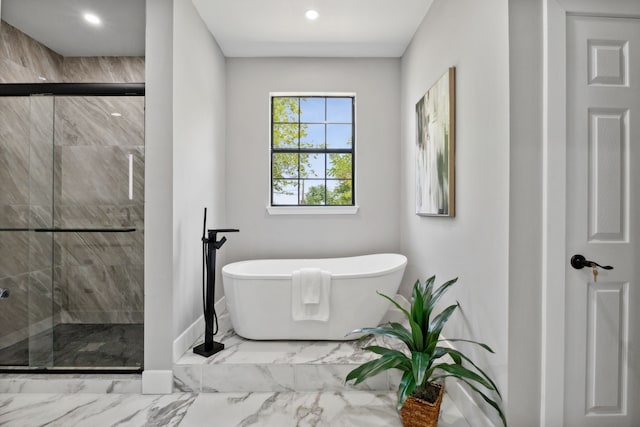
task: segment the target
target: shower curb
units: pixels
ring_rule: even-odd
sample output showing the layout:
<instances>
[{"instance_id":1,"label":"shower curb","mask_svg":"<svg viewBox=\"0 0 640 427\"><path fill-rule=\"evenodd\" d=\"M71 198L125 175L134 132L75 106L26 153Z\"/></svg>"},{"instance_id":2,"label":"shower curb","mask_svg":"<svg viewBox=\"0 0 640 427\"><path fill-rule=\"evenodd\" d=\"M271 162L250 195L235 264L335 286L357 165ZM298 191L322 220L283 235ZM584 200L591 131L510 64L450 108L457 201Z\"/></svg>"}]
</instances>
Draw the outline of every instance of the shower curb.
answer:
<instances>
[{"instance_id":1,"label":"shower curb","mask_svg":"<svg viewBox=\"0 0 640 427\"><path fill-rule=\"evenodd\" d=\"M102 394L106 393L127 394L140 394L142 390L142 384L141 375L137 374L0 374L0 393L91 393Z\"/></svg>"}]
</instances>

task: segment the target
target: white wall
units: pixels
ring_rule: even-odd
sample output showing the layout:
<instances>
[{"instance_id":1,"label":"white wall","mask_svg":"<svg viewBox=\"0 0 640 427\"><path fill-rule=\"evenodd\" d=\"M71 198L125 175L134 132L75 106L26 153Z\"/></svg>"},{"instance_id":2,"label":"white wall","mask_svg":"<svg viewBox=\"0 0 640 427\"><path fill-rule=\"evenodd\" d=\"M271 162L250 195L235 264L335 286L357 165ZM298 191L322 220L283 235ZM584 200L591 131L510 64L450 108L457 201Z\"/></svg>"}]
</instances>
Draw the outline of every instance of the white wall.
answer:
<instances>
[{"instance_id":1,"label":"white wall","mask_svg":"<svg viewBox=\"0 0 640 427\"><path fill-rule=\"evenodd\" d=\"M516 426L530 426L539 425L540 413L541 338L542 270L542 60L542 2L538 0L509 0L510 26L510 124L511 128L510 145L511 165L510 182L509 338L508 390L509 394L509 424Z\"/></svg>"},{"instance_id":2,"label":"white wall","mask_svg":"<svg viewBox=\"0 0 640 427\"><path fill-rule=\"evenodd\" d=\"M397 252L399 248L399 93L400 64L398 59L315 59L293 58L251 59L227 59L227 211L228 225L239 228L241 233L232 235L225 247L229 260L284 257L321 257L344 256L389 251ZM268 200L269 182L269 92L356 92L356 201L360 208L356 215L321 215L269 216L265 209Z\"/></svg>"},{"instance_id":3,"label":"white wall","mask_svg":"<svg viewBox=\"0 0 640 427\"><path fill-rule=\"evenodd\" d=\"M456 314L444 332L446 336L480 340L490 345L497 354L489 356L484 352L470 351L477 360L497 382L502 392L507 393L508 328L509 192L509 102L508 5L506 0L435 0L402 59L402 95L401 220L401 250L409 259L403 287L406 293L416 279L436 274L438 283L453 277L460 277L459 282L447 298L447 302L460 301L463 311ZM415 104L450 65L456 67L456 218L422 217L415 215L414 161L415 127ZM485 412L496 421L495 413L485 405Z\"/></svg>"},{"instance_id":4,"label":"white wall","mask_svg":"<svg viewBox=\"0 0 640 427\"><path fill-rule=\"evenodd\" d=\"M173 308L174 312L173 333L174 339L183 332L202 314L202 220L204 207L208 207L208 228L225 222L225 68L225 59L215 40L206 27L190 0L174 0L173 61L173 228Z\"/></svg>"},{"instance_id":5,"label":"white wall","mask_svg":"<svg viewBox=\"0 0 640 427\"><path fill-rule=\"evenodd\" d=\"M194 10L190 0L147 0L146 55L146 100L145 123L146 134L145 195L145 371L143 375L143 393L164 393L172 391L173 340L201 314L201 258L202 208L208 206L212 220L224 220L225 76L224 59L216 43Z\"/></svg>"},{"instance_id":6,"label":"white wall","mask_svg":"<svg viewBox=\"0 0 640 427\"><path fill-rule=\"evenodd\" d=\"M173 292L172 279L173 273L172 166L172 94L173 68L172 34L173 22L172 0L147 0L146 9L147 22L146 29L146 55L145 138L145 324L144 333L145 337L143 387L144 392L165 392L171 390L172 348L172 335L167 332L173 330L172 302Z\"/></svg>"}]
</instances>

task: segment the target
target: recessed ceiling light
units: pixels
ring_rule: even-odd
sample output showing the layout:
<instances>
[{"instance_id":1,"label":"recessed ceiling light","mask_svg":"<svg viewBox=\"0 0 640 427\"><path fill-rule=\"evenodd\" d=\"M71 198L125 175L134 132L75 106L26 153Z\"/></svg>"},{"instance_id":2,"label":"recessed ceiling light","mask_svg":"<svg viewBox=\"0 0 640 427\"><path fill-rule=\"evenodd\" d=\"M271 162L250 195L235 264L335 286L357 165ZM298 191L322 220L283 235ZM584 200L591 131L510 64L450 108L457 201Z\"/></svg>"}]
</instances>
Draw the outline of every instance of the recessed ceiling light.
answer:
<instances>
[{"instance_id":1,"label":"recessed ceiling light","mask_svg":"<svg viewBox=\"0 0 640 427\"><path fill-rule=\"evenodd\" d=\"M319 17L319 13L315 10L311 9L309 11L308 9L305 13L306 18L310 20L315 20Z\"/></svg>"},{"instance_id":2,"label":"recessed ceiling light","mask_svg":"<svg viewBox=\"0 0 640 427\"><path fill-rule=\"evenodd\" d=\"M42 76L38 76L38 79L42 81L46 81L47 79L46 77Z\"/></svg>"},{"instance_id":3,"label":"recessed ceiling light","mask_svg":"<svg viewBox=\"0 0 640 427\"><path fill-rule=\"evenodd\" d=\"M100 25L101 23L101 19L96 15L92 13L87 13L89 12L83 14L83 16L86 21L93 25Z\"/></svg>"},{"instance_id":4,"label":"recessed ceiling light","mask_svg":"<svg viewBox=\"0 0 640 427\"><path fill-rule=\"evenodd\" d=\"M111 116L116 117L121 117L122 115L122 114L117 112L113 112L112 114L111 112Z\"/></svg>"}]
</instances>

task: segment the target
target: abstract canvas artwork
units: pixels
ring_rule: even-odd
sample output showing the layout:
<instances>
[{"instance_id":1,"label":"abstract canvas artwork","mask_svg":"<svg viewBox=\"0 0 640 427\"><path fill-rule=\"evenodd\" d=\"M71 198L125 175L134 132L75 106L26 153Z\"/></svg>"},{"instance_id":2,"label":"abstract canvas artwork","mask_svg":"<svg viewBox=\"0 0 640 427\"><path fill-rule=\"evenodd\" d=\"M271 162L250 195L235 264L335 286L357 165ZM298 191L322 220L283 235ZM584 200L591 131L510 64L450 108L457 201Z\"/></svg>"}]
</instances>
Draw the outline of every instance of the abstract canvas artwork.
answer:
<instances>
[{"instance_id":1,"label":"abstract canvas artwork","mask_svg":"<svg viewBox=\"0 0 640 427\"><path fill-rule=\"evenodd\" d=\"M426 216L444 216L451 217L455 216L454 158L455 126L455 68L451 67L427 92L416 105L416 214Z\"/></svg>"}]
</instances>

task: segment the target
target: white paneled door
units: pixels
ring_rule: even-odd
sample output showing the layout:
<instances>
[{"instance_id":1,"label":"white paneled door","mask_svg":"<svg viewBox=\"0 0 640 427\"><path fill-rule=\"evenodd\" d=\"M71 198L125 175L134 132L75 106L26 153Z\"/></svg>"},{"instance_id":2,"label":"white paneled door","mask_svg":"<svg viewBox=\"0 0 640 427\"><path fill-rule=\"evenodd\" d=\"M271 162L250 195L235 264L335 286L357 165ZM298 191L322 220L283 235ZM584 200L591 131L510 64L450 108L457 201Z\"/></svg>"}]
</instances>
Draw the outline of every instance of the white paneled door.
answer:
<instances>
[{"instance_id":1,"label":"white paneled door","mask_svg":"<svg viewBox=\"0 0 640 427\"><path fill-rule=\"evenodd\" d=\"M565 427L599 427L640 426L640 131L640 19L568 15L567 20L567 208L567 257L565 315L566 328L565 369ZM574 268L569 261L574 255L583 255L574 259L576 265L586 264L585 268ZM614 268L609 270L594 268L589 261Z\"/></svg>"}]
</instances>

